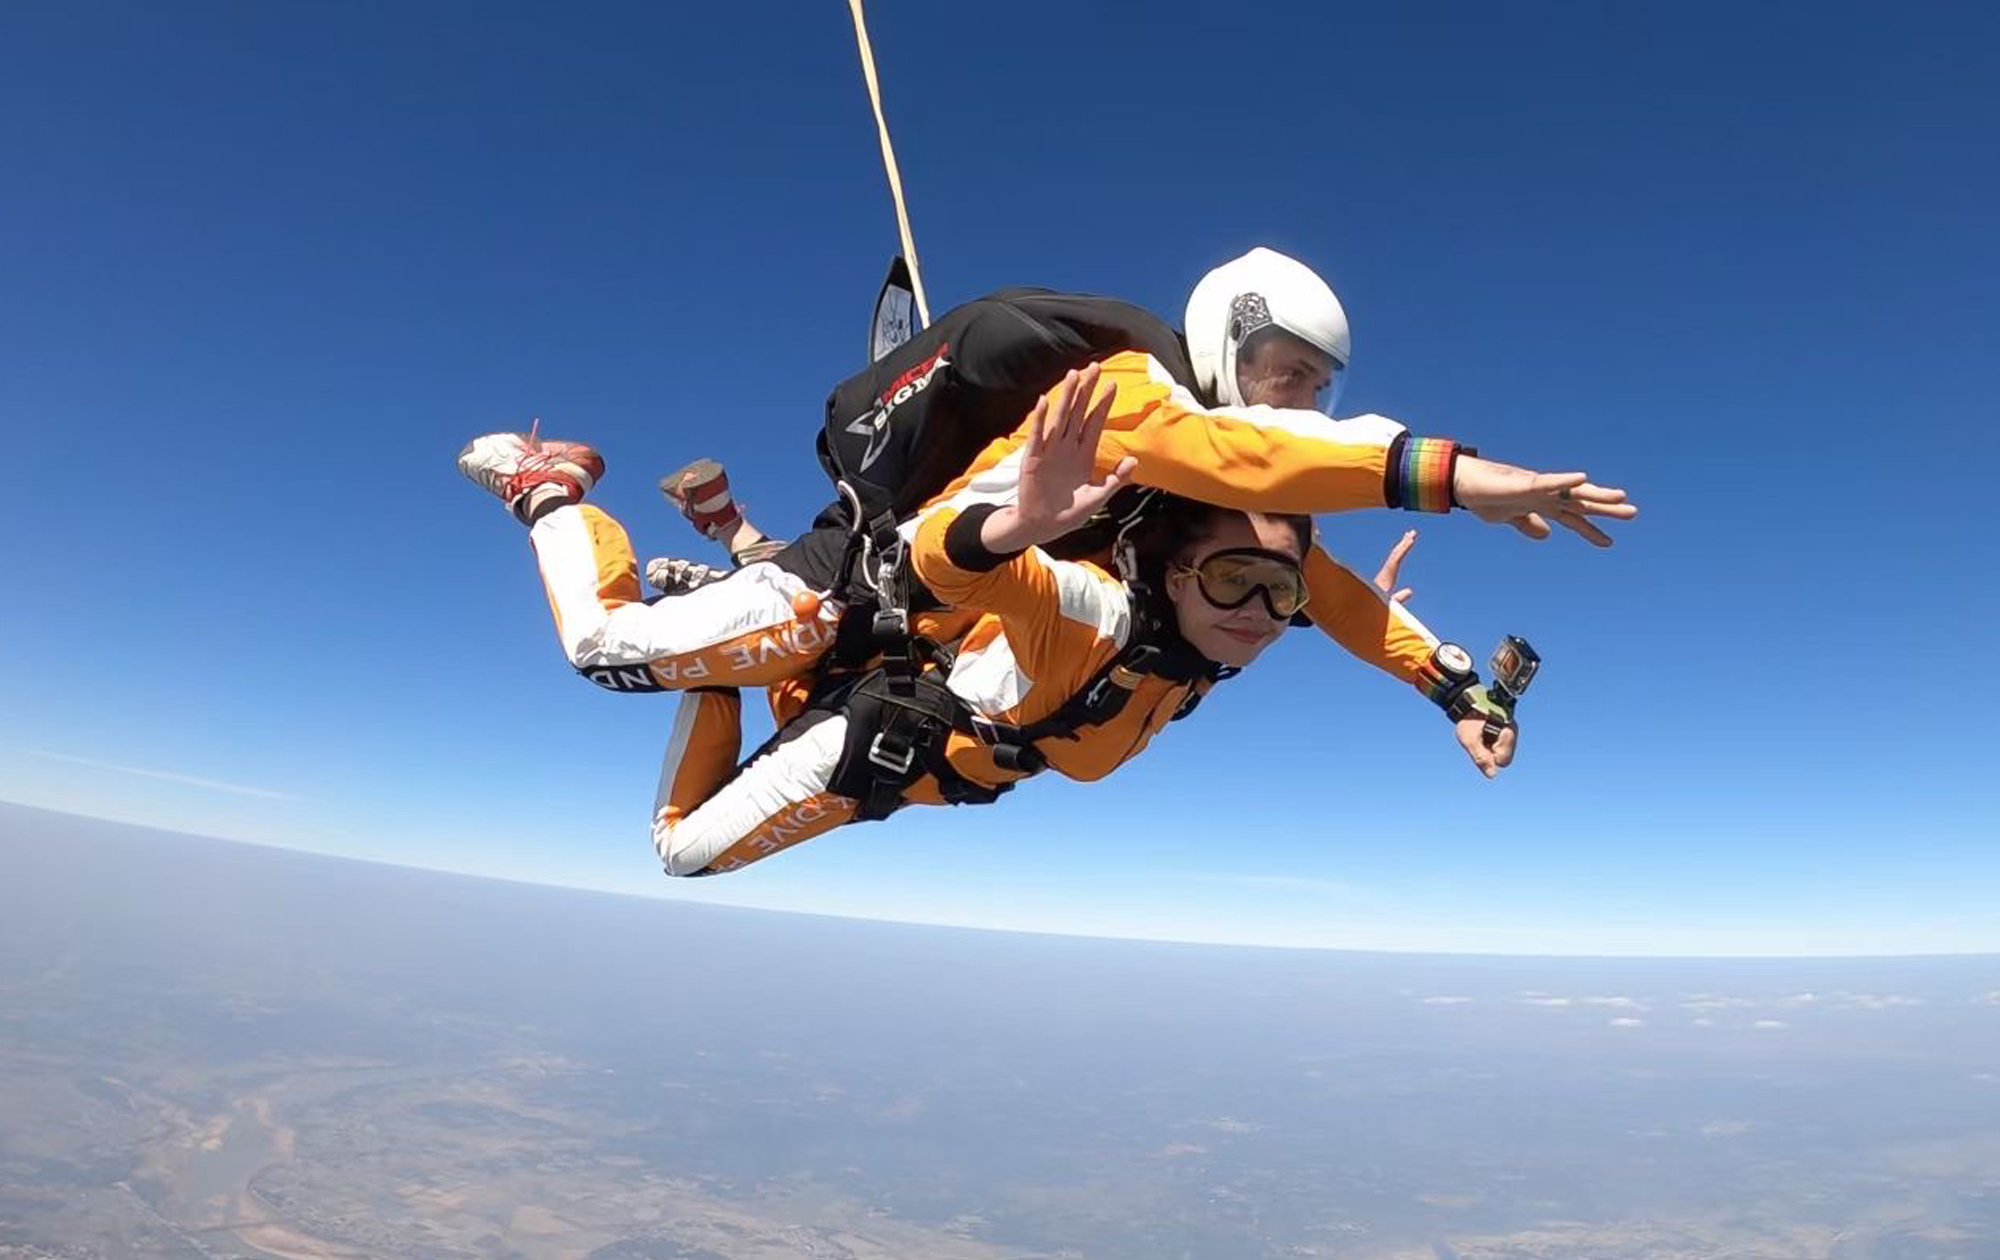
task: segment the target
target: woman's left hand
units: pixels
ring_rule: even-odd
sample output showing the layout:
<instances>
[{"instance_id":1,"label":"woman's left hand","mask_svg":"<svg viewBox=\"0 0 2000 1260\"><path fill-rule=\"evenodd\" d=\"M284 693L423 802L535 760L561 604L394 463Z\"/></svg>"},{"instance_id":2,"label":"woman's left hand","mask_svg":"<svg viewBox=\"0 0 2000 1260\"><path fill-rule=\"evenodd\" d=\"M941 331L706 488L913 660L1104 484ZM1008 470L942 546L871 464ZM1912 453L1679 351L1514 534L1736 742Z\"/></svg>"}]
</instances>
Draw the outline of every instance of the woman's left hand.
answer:
<instances>
[{"instance_id":1,"label":"woman's left hand","mask_svg":"<svg viewBox=\"0 0 2000 1260\"><path fill-rule=\"evenodd\" d=\"M1486 719L1482 716L1473 716L1456 721L1454 725L1456 738L1482 774L1489 779L1496 777L1500 769L1510 764L1513 760L1519 728L1511 724L1504 728L1490 747L1485 743Z\"/></svg>"}]
</instances>

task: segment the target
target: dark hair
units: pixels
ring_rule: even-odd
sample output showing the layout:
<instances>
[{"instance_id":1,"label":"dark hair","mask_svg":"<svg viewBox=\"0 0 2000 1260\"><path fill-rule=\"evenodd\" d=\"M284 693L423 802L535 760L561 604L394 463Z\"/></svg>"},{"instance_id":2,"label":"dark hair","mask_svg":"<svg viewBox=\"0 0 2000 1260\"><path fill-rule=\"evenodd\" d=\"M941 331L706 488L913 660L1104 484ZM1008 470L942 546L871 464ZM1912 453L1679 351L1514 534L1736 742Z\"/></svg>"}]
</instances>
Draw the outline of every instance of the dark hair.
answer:
<instances>
[{"instance_id":1,"label":"dark hair","mask_svg":"<svg viewBox=\"0 0 2000 1260\"><path fill-rule=\"evenodd\" d=\"M1135 548L1139 579L1157 595L1164 596L1167 568L1174 562L1182 559L1214 537L1220 523L1232 517L1250 515L1241 511L1162 492L1128 538ZM1314 536L1311 516L1304 514L1259 514L1290 526L1296 539L1296 554L1302 559Z\"/></svg>"}]
</instances>

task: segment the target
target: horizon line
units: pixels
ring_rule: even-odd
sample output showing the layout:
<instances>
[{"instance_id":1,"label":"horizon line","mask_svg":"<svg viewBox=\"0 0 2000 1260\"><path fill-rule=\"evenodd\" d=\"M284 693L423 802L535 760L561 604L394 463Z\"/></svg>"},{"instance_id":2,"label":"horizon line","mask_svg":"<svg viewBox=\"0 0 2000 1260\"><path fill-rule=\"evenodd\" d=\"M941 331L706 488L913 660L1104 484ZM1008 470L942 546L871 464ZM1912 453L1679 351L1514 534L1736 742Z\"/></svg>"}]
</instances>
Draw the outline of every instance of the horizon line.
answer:
<instances>
[{"instance_id":1,"label":"horizon line","mask_svg":"<svg viewBox=\"0 0 2000 1260\"><path fill-rule=\"evenodd\" d=\"M270 841L177 830L105 815L56 809L0 797L0 807L132 828L157 834L402 871L654 903L667 902L716 910L882 924L893 926L1122 943L1417 958L1452 958L1508 960L1758 962L1789 961L1971 960L2000 959L2000 950L1946 950L1893 953L1782 953L1736 954L1557 952L1531 953L1440 948L1427 950L1258 942L1103 932L1095 933L893 916L868 915L765 905L709 902L666 892L651 893L550 880L536 880L452 867L433 866L352 855Z\"/></svg>"}]
</instances>

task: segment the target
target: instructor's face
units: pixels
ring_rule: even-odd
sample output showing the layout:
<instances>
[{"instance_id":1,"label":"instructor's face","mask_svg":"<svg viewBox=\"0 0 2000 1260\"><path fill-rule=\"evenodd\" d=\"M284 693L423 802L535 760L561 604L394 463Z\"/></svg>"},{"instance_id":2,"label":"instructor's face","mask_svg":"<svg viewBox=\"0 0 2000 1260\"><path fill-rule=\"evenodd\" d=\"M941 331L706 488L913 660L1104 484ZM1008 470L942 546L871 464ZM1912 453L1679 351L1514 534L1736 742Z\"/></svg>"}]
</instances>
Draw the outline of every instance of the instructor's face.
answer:
<instances>
[{"instance_id":1,"label":"instructor's face","mask_svg":"<svg viewBox=\"0 0 2000 1260\"><path fill-rule=\"evenodd\" d=\"M1290 409L1323 410L1335 375L1334 361L1329 355L1288 332L1273 327L1252 335L1239 353L1237 372L1239 390L1247 405L1263 405Z\"/></svg>"}]
</instances>

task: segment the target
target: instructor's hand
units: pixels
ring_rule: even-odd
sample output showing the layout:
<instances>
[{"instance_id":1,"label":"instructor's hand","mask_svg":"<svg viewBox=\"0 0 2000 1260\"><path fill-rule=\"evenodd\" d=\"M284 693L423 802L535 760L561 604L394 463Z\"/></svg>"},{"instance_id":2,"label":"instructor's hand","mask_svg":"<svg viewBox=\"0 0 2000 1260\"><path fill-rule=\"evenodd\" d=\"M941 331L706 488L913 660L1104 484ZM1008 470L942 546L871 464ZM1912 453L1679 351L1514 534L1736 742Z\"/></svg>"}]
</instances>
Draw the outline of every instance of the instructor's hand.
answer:
<instances>
[{"instance_id":1,"label":"instructor's hand","mask_svg":"<svg viewBox=\"0 0 2000 1260\"><path fill-rule=\"evenodd\" d=\"M1622 488L1595 486L1584 472L1544 473L1475 457L1461 456L1456 462L1452 488L1457 501L1486 523L1510 524L1531 538L1544 539L1551 534L1550 519L1600 547L1610 547L1613 540L1588 518L1593 516L1614 520L1630 520L1639 513Z\"/></svg>"},{"instance_id":2,"label":"instructor's hand","mask_svg":"<svg viewBox=\"0 0 2000 1260\"><path fill-rule=\"evenodd\" d=\"M1455 736L1481 773L1488 779L1496 777L1500 769L1510 764L1513 759L1519 729L1512 724L1504 728L1491 748L1484 743L1485 721L1483 717L1474 716L1459 720L1454 725Z\"/></svg>"}]
</instances>

